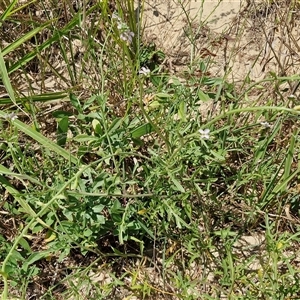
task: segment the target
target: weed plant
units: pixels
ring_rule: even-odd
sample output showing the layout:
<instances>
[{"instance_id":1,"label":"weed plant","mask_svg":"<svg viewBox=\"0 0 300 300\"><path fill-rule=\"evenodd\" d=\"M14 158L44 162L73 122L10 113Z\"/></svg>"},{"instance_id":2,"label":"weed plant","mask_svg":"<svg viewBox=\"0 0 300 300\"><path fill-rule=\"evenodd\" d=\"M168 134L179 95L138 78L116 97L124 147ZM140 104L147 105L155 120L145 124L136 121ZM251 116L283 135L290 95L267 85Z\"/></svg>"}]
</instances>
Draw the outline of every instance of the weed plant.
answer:
<instances>
[{"instance_id":1,"label":"weed plant","mask_svg":"<svg viewBox=\"0 0 300 300\"><path fill-rule=\"evenodd\" d=\"M287 65L280 64L280 72L274 71L258 82L253 82L249 74L240 83L231 78L230 68L219 77L209 72L214 63L211 59L192 54L184 76L173 74L164 65L166 54L144 38L143 16L146 3L127 0L107 1L4 1L0 6L0 44L1 96L0 186L1 190L0 249L2 299L296 299L300 293L299 280L299 186L299 110L295 102L297 90L291 96L286 85L300 80L300 76L291 74ZM276 19L278 28L291 28L298 22L288 10L281 10ZM246 11L251 17L264 9L249 1ZM281 9L285 4L270 1L268 9ZM195 38L190 21L189 39L195 51ZM299 10L299 3L291 0L288 9ZM245 29L241 24L236 37L241 37ZM236 58L233 50L228 65ZM201 32L203 24L197 30Z\"/></svg>"}]
</instances>

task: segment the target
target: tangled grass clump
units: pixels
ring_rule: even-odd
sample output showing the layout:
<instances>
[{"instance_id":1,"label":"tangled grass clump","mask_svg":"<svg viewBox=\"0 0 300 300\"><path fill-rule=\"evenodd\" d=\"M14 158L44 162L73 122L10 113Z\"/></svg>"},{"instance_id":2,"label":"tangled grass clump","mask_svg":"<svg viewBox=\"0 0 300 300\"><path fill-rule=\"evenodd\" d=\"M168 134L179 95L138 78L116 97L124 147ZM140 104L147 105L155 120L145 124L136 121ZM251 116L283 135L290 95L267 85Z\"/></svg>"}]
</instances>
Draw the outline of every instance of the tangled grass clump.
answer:
<instances>
[{"instance_id":1,"label":"tangled grass clump","mask_svg":"<svg viewBox=\"0 0 300 300\"><path fill-rule=\"evenodd\" d=\"M300 78L290 73L290 63L278 64L280 72L272 72L258 82L254 82L249 74L239 83L231 76L228 60L222 76L210 73L214 63L209 55L191 55L192 59L183 72L172 72L167 66L169 55L144 38L143 16L146 3L139 1L139 12L131 0L113 1L66 2L36 1L25 3L14 1L0 6L0 42L1 98L0 187L1 191L0 250L2 299L70 299L76 297L80 299L208 299L225 297L229 299L291 298L298 294L298 250L299 200L298 193L299 111L295 105L295 97L288 97L291 88ZM281 30L293 29L296 19L283 17L293 5L282 1L263 13L272 20L275 11L279 12L277 23ZM240 13L247 20L259 17L252 11L258 8L253 3ZM190 22L189 41L196 43L194 25ZM246 25L236 23L232 26L242 33ZM231 60L236 60L232 49ZM266 44L274 47L268 38Z\"/></svg>"}]
</instances>

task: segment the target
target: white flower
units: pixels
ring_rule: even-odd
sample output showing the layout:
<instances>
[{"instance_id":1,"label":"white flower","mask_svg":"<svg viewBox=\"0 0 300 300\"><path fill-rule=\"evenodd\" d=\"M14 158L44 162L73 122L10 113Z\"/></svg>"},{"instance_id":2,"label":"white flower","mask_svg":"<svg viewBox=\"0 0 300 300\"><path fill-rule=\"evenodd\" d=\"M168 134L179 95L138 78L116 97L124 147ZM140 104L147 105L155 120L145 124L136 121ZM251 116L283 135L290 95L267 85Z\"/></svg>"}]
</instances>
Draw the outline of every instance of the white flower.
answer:
<instances>
[{"instance_id":1,"label":"white flower","mask_svg":"<svg viewBox=\"0 0 300 300\"><path fill-rule=\"evenodd\" d=\"M121 22L121 18L119 17L117 13L114 12L112 16L112 19L114 19L118 21L120 23Z\"/></svg>"},{"instance_id":2,"label":"white flower","mask_svg":"<svg viewBox=\"0 0 300 300\"><path fill-rule=\"evenodd\" d=\"M134 33L129 30L129 28L126 23L124 23L120 17L119 17L117 13L113 13L112 18L112 19L116 20L117 24L117 29L121 32L120 34L120 38L124 41L130 44L131 43L134 36Z\"/></svg>"},{"instance_id":3,"label":"white flower","mask_svg":"<svg viewBox=\"0 0 300 300\"><path fill-rule=\"evenodd\" d=\"M134 36L134 33L129 30L125 30L127 31L122 32L120 36L120 38L124 41L129 43L129 44L131 43Z\"/></svg>"},{"instance_id":4,"label":"white flower","mask_svg":"<svg viewBox=\"0 0 300 300\"><path fill-rule=\"evenodd\" d=\"M142 75L147 75L151 72L150 69L146 68L147 67L142 67L139 71L138 73Z\"/></svg>"},{"instance_id":5,"label":"white flower","mask_svg":"<svg viewBox=\"0 0 300 300\"><path fill-rule=\"evenodd\" d=\"M201 129L200 128L199 132L201 136L202 139L209 139L210 137L210 129L203 129L205 130Z\"/></svg>"},{"instance_id":6,"label":"white flower","mask_svg":"<svg viewBox=\"0 0 300 300\"><path fill-rule=\"evenodd\" d=\"M6 114L5 117L6 120L14 121L14 120L18 119L18 117L13 111L12 113Z\"/></svg>"},{"instance_id":7,"label":"white flower","mask_svg":"<svg viewBox=\"0 0 300 300\"><path fill-rule=\"evenodd\" d=\"M271 128L271 125L267 122L260 122L261 125L266 128Z\"/></svg>"}]
</instances>

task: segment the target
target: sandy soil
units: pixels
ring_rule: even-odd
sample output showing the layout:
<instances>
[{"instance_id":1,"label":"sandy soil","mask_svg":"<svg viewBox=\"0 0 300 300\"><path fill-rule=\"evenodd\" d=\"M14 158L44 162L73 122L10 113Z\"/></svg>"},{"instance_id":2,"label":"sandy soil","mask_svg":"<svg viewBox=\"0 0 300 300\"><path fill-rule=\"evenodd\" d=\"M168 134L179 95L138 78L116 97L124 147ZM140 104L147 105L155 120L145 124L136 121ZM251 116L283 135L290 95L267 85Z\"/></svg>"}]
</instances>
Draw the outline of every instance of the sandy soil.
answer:
<instances>
[{"instance_id":1,"label":"sandy soil","mask_svg":"<svg viewBox=\"0 0 300 300\"><path fill-rule=\"evenodd\" d=\"M217 76L221 76L225 74L235 82L244 80L247 75L251 81L258 81L266 77L270 72L274 72L277 76L293 75L299 73L300 61L298 52L300 48L297 43L297 39L300 35L300 28L296 15L297 11L290 4L280 7L281 1L277 1L271 5L264 1L259 1L250 4L250 1L237 1L229 0L220 2L215 0L201 1L184 0L180 1L168 0L169 1L153 0L146 3L144 16L145 36L166 52L169 58L169 64L175 72L191 62L196 63L203 59L210 59L212 73Z\"/></svg>"}]
</instances>

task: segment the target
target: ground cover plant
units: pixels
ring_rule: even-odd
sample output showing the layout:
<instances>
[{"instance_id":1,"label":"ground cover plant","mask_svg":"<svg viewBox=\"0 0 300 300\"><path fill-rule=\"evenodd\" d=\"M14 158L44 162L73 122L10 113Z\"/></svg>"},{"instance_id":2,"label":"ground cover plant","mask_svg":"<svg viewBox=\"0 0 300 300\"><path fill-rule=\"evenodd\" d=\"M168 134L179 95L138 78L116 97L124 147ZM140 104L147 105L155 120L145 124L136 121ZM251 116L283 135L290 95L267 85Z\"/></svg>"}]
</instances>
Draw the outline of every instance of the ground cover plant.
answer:
<instances>
[{"instance_id":1,"label":"ground cover plant","mask_svg":"<svg viewBox=\"0 0 300 300\"><path fill-rule=\"evenodd\" d=\"M126 0L106 1L6 1L0 4L1 139L0 144L0 250L2 299L298 299L300 294L299 279L299 107L297 102L299 75L299 37L295 33L299 20L299 1L245 1L228 32L215 33L209 29L209 22L199 13L197 22L189 16L185 0L175 2L187 20L183 33L190 47L188 60L176 70L167 50L147 38L144 17L151 2ZM245 37L250 30L259 43L265 46L250 62L251 67L242 78L237 78L234 67ZM260 64L266 72L260 80L253 80L251 70ZM214 3L212 14L222 2ZM200 36L202 45L200 49L197 41Z\"/></svg>"}]
</instances>

